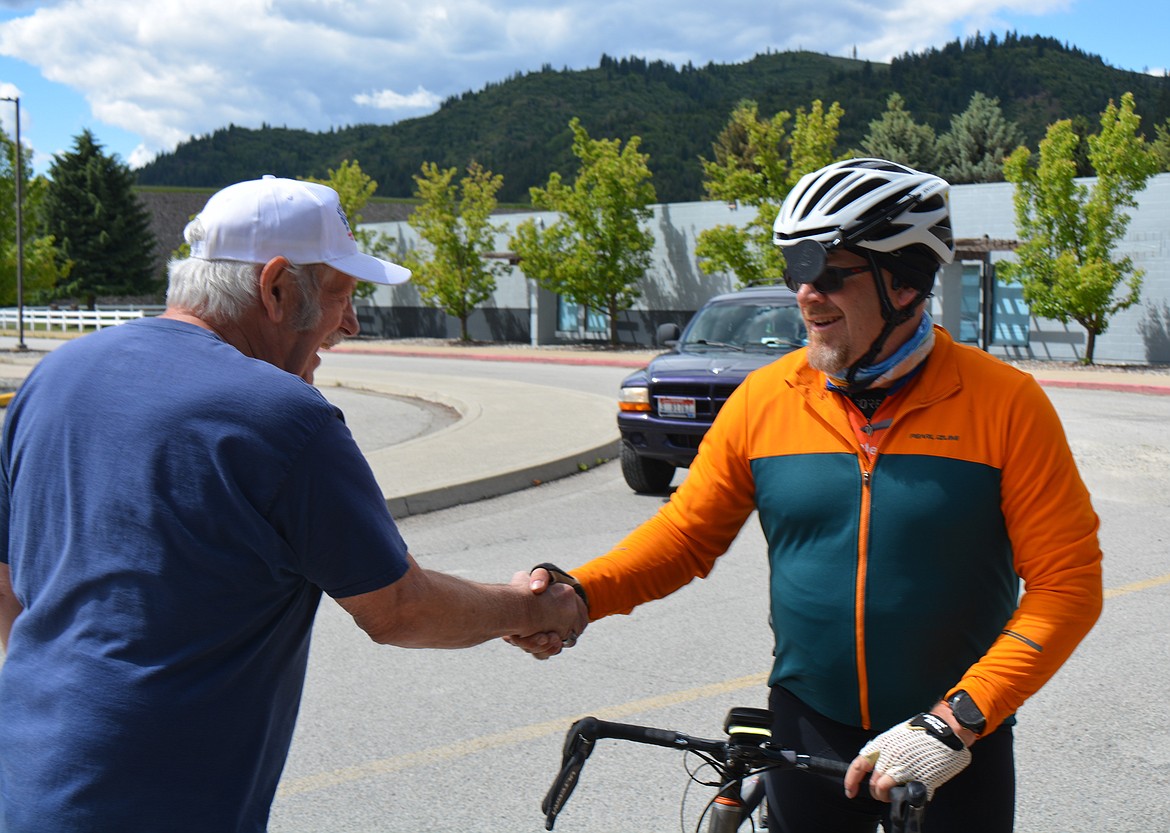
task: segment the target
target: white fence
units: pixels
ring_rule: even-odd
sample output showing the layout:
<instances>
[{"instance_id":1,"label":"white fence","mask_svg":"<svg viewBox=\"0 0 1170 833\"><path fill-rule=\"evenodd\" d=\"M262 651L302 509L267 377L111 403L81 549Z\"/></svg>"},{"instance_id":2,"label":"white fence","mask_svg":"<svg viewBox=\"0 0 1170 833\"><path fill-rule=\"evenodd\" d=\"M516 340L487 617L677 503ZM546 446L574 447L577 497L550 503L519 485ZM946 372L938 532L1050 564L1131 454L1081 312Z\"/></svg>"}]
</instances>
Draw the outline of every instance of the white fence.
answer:
<instances>
[{"instance_id":1,"label":"white fence","mask_svg":"<svg viewBox=\"0 0 1170 833\"><path fill-rule=\"evenodd\" d=\"M23 312L24 329L29 332L43 332L88 331L100 329L162 312L161 306L158 310L147 308L121 309L110 308L90 310L86 309L56 309L48 307L24 307ZM0 329L15 330L19 327L19 317L17 308L0 308Z\"/></svg>"}]
</instances>

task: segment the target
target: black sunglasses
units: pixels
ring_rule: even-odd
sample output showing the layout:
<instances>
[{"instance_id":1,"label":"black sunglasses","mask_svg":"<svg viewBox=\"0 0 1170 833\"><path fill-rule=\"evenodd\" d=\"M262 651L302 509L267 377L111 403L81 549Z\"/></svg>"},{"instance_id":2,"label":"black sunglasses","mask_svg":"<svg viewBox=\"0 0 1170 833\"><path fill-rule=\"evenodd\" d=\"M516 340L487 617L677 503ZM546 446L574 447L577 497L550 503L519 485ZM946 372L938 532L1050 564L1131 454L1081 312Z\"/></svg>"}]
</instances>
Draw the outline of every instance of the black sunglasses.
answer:
<instances>
[{"instance_id":1,"label":"black sunglasses","mask_svg":"<svg viewBox=\"0 0 1170 833\"><path fill-rule=\"evenodd\" d=\"M797 277L790 271L786 270L784 276L786 285L795 292L803 284L810 284L818 293L829 294L839 291L843 286L845 278L857 274L871 271L871 267L867 265L840 267L825 265L817 276L810 280L806 276Z\"/></svg>"}]
</instances>

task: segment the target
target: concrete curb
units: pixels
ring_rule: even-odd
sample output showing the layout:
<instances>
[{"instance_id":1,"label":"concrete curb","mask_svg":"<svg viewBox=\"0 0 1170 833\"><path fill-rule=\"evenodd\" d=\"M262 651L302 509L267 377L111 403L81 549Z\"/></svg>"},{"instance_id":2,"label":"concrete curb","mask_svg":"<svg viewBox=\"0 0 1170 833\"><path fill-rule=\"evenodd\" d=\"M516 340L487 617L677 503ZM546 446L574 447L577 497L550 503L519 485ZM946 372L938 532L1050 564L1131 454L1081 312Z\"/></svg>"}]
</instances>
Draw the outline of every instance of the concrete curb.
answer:
<instances>
[{"instance_id":1,"label":"concrete curb","mask_svg":"<svg viewBox=\"0 0 1170 833\"><path fill-rule=\"evenodd\" d=\"M460 419L445 428L365 455L394 516L400 518L503 495L586 470L614 458L620 450L613 398L532 384L458 376L414 374L394 370L358 371L321 366L316 383L325 391L332 385L439 403L456 411ZM554 412L565 416L561 419L549 419Z\"/></svg>"}]
</instances>

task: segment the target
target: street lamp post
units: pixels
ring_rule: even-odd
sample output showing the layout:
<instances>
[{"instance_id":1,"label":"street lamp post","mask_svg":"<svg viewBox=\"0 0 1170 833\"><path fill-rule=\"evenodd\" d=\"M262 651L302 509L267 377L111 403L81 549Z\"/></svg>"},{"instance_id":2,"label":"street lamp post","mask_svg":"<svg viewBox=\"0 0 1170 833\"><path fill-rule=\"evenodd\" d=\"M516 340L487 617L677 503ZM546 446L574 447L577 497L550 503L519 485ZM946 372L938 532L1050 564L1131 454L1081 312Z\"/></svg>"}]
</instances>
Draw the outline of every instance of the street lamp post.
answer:
<instances>
[{"instance_id":1,"label":"street lamp post","mask_svg":"<svg viewBox=\"0 0 1170 833\"><path fill-rule=\"evenodd\" d=\"M23 301L23 269L24 261L22 180L23 180L21 135L20 126L20 97L0 97L1 100L14 102L15 108L15 168L14 172L15 182L17 255L16 267L17 287L18 340L15 350L19 352L28 350L24 340Z\"/></svg>"}]
</instances>

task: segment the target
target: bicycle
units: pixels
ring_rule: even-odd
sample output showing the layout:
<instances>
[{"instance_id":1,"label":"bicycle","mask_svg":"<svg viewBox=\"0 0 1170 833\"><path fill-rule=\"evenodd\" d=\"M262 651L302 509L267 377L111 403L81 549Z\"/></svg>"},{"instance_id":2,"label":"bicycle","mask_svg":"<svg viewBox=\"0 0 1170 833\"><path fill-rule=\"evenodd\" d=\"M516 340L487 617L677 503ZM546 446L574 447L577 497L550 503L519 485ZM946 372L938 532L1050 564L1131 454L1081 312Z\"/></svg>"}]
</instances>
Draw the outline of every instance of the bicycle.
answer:
<instances>
[{"instance_id":1,"label":"bicycle","mask_svg":"<svg viewBox=\"0 0 1170 833\"><path fill-rule=\"evenodd\" d=\"M696 825L696 831L709 814L707 833L736 833L747 820L756 831L766 830L766 814L761 810L759 822L752 814L764 803L764 786L759 774L772 769L793 769L835 777L844 777L848 763L769 746L772 713L765 709L737 707L730 710L723 726L728 738L724 740L695 737L671 730L605 721L589 716L576 721L568 731L563 750L561 770L542 803L546 830L552 830L556 819L577 785L583 765L599 739L617 739L675 749L696 754L719 774L718 791L708 804ZM927 789L921 782L914 781L891 789L890 833L920 833L926 804Z\"/></svg>"}]
</instances>

